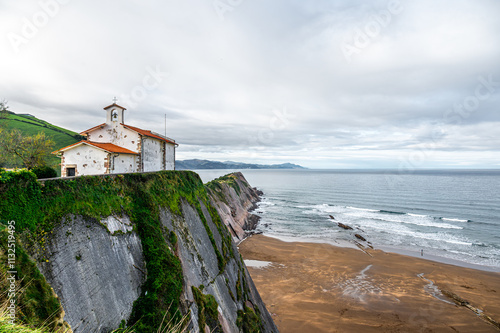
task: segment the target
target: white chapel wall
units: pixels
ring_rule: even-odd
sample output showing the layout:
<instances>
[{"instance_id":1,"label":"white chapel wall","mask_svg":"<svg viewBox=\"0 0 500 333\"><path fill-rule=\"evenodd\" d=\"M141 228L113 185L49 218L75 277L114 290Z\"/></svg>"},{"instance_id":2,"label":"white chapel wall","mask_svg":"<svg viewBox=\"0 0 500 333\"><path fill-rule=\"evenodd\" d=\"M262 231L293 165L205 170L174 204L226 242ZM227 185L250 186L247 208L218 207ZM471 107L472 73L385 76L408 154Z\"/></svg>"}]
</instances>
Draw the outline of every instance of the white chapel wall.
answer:
<instances>
[{"instance_id":1,"label":"white chapel wall","mask_svg":"<svg viewBox=\"0 0 500 333\"><path fill-rule=\"evenodd\" d=\"M166 165L165 169L168 170L174 170L175 168L175 146L172 144L168 144L167 142L166 147Z\"/></svg>"},{"instance_id":2,"label":"white chapel wall","mask_svg":"<svg viewBox=\"0 0 500 333\"><path fill-rule=\"evenodd\" d=\"M138 164L139 156L130 154L112 154L112 168L111 173L127 173L140 171L138 169Z\"/></svg>"},{"instance_id":3,"label":"white chapel wall","mask_svg":"<svg viewBox=\"0 0 500 333\"><path fill-rule=\"evenodd\" d=\"M158 140L151 138L147 137L143 137L143 143L142 141L143 151L143 157L142 155L143 160L144 172L155 171L163 170L163 161L162 142Z\"/></svg>"},{"instance_id":4,"label":"white chapel wall","mask_svg":"<svg viewBox=\"0 0 500 333\"><path fill-rule=\"evenodd\" d=\"M94 142L112 143L118 146L123 147L132 151L140 153L140 135L136 132L123 127L121 124L115 124L112 126L107 125L102 129L98 129L93 131L89 133L87 139Z\"/></svg>"},{"instance_id":5,"label":"white chapel wall","mask_svg":"<svg viewBox=\"0 0 500 333\"><path fill-rule=\"evenodd\" d=\"M109 153L85 144L82 144L72 149L65 151L63 156L64 158L64 165L67 166L75 165L77 174L75 175L89 175L102 174L106 172L105 161Z\"/></svg>"}]
</instances>

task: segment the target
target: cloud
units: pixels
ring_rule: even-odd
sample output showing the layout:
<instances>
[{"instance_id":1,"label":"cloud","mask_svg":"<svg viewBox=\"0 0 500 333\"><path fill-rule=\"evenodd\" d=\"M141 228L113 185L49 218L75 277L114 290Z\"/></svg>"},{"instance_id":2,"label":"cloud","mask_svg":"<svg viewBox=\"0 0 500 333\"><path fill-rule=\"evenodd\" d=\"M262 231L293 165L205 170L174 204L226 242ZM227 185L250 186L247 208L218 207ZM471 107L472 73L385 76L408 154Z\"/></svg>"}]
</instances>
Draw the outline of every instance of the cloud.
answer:
<instances>
[{"instance_id":1,"label":"cloud","mask_svg":"<svg viewBox=\"0 0 500 333\"><path fill-rule=\"evenodd\" d=\"M7 99L14 112L26 112L78 132L103 122L104 108L115 95L127 109L126 122L163 133L166 113L168 134L180 143L178 157L275 162L289 161L321 167L394 165L400 156L424 149L447 152L448 160L436 159L432 166L464 165L473 157L485 167L499 165L500 159L477 157L497 149L498 107L500 96L500 46L498 42L500 2L485 0L480 3L467 1L313 1L243 1L221 16L210 1L193 0L169 2L127 0L118 2L70 1L63 5L56 0L5 2L0 13L0 48L1 98ZM494 91L467 110L455 107L470 102L482 77L495 82ZM42 25L39 20L50 2L55 13ZM290 118L277 125L276 112L286 109ZM12 43L13 33L26 39L16 48ZM37 29L28 38L22 34L30 23ZM349 58L344 51L347 44L356 50Z\"/></svg>"}]
</instances>

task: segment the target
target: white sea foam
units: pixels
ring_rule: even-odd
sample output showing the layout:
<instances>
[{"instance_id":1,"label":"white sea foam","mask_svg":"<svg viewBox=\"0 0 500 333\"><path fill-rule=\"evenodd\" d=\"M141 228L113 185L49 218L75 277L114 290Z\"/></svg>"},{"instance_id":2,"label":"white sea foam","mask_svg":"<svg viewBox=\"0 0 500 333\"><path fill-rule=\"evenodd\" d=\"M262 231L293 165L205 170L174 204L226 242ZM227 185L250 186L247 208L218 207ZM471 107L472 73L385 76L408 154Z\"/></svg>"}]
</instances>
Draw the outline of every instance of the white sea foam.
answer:
<instances>
[{"instance_id":1,"label":"white sea foam","mask_svg":"<svg viewBox=\"0 0 500 333\"><path fill-rule=\"evenodd\" d=\"M463 227L452 225L452 224L436 222L434 218L424 215L409 215L411 214L403 215L395 215L400 217L399 219L387 218L387 214L369 214L354 212L346 213L344 215L356 217L360 217L380 221L394 223L401 223L410 224L427 227L432 227L446 229L455 229L459 230L464 228Z\"/></svg>"},{"instance_id":2,"label":"white sea foam","mask_svg":"<svg viewBox=\"0 0 500 333\"><path fill-rule=\"evenodd\" d=\"M302 213L308 215L320 215L337 213L338 211L338 207L340 206L331 206L327 204L322 204L318 205L310 205L306 206L300 205L295 207L297 208L304 209L303 211L302 209Z\"/></svg>"},{"instance_id":3,"label":"white sea foam","mask_svg":"<svg viewBox=\"0 0 500 333\"><path fill-rule=\"evenodd\" d=\"M435 223L428 221L413 221L393 220L387 220L387 221L396 223L400 223L411 224L420 226L431 227L446 229L455 229L459 230L464 228L457 226L456 226L449 224L441 223Z\"/></svg>"},{"instance_id":4,"label":"white sea foam","mask_svg":"<svg viewBox=\"0 0 500 333\"><path fill-rule=\"evenodd\" d=\"M472 246L473 243L469 242L457 241L458 240L446 239L442 240L449 243L463 245Z\"/></svg>"},{"instance_id":5,"label":"white sea foam","mask_svg":"<svg viewBox=\"0 0 500 333\"><path fill-rule=\"evenodd\" d=\"M420 239L424 241L431 242L429 245L434 244L441 244L440 247L444 249L450 246L465 246L469 247L473 244L469 239L452 235L447 232L419 232L412 229L406 224L402 224L380 223L381 224L364 225L365 231L369 234L373 232L381 234L387 234L387 231L390 230L390 241L393 241L397 239L396 243L403 243L408 244L410 239ZM451 244L445 247L444 244Z\"/></svg>"},{"instance_id":6,"label":"white sea foam","mask_svg":"<svg viewBox=\"0 0 500 333\"><path fill-rule=\"evenodd\" d=\"M461 251L458 251L449 249L446 251L451 253L458 254L461 256L470 256L472 257L473 255L469 253Z\"/></svg>"},{"instance_id":7,"label":"white sea foam","mask_svg":"<svg viewBox=\"0 0 500 333\"><path fill-rule=\"evenodd\" d=\"M457 222L466 223L469 221L467 220L460 219L450 218L446 218L442 217L439 219L443 220Z\"/></svg>"},{"instance_id":8,"label":"white sea foam","mask_svg":"<svg viewBox=\"0 0 500 333\"><path fill-rule=\"evenodd\" d=\"M411 236L418 238L447 243L452 244L461 245L472 246L472 243L461 240L459 240L445 233L444 234L440 233L436 234L432 233L433 234L427 233L415 233Z\"/></svg>"},{"instance_id":9,"label":"white sea foam","mask_svg":"<svg viewBox=\"0 0 500 333\"><path fill-rule=\"evenodd\" d=\"M270 199L265 198L259 202L258 203L257 205L260 206L273 206L277 205L269 200Z\"/></svg>"},{"instance_id":10,"label":"white sea foam","mask_svg":"<svg viewBox=\"0 0 500 333\"><path fill-rule=\"evenodd\" d=\"M345 208L357 210L371 212L381 212L378 210L371 209L361 208L349 206L345 206Z\"/></svg>"}]
</instances>

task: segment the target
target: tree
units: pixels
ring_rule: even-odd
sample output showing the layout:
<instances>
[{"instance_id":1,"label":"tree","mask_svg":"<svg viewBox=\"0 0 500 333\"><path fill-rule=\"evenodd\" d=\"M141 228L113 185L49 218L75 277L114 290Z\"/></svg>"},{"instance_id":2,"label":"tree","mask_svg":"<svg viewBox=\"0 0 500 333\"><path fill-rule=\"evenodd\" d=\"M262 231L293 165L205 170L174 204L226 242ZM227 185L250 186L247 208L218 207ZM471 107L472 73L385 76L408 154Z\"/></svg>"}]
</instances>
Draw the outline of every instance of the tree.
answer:
<instances>
[{"instance_id":1,"label":"tree","mask_svg":"<svg viewBox=\"0 0 500 333\"><path fill-rule=\"evenodd\" d=\"M0 100L0 134L3 132L6 126L6 121L8 114L8 106L6 101L4 100ZM6 162L6 159L0 147L0 168L5 166Z\"/></svg>"},{"instance_id":2,"label":"tree","mask_svg":"<svg viewBox=\"0 0 500 333\"><path fill-rule=\"evenodd\" d=\"M5 100L1 100L0 103L0 110L1 112L8 111L8 107L9 108L7 104L7 101Z\"/></svg>"},{"instance_id":3,"label":"tree","mask_svg":"<svg viewBox=\"0 0 500 333\"><path fill-rule=\"evenodd\" d=\"M19 161L23 164L23 166L30 170L35 167L39 166L43 166L47 164L47 160L55 144L56 143L42 132L32 136L23 136L22 132L18 129L14 129L10 131L4 129L0 129L0 154L1 160L10 162L8 164L14 164Z\"/></svg>"},{"instance_id":4,"label":"tree","mask_svg":"<svg viewBox=\"0 0 500 333\"><path fill-rule=\"evenodd\" d=\"M0 127L3 127L6 119L8 115L8 110L9 108L6 100L0 100Z\"/></svg>"}]
</instances>

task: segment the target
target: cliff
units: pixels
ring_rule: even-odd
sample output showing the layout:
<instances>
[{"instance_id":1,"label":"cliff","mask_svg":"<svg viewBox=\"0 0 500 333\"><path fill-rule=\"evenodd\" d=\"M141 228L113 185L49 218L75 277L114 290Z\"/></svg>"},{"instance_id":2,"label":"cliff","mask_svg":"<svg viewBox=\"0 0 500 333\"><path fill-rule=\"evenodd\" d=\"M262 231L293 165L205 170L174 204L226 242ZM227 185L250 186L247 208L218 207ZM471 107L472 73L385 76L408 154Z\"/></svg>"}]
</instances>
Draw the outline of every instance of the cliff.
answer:
<instances>
[{"instance_id":1,"label":"cliff","mask_svg":"<svg viewBox=\"0 0 500 333\"><path fill-rule=\"evenodd\" d=\"M0 176L0 219L5 224L15 220L16 236L19 249L28 253L41 274L30 272L18 265L18 271L42 285L51 287L57 296L48 295L62 306L55 313L37 316L39 322L57 317L51 327L55 328L66 325L61 318L76 332L109 332L127 324L136 332L156 332L165 321L179 322L187 318L189 330L195 332L278 332L249 275L232 237L241 238L254 219L246 212L258 198L257 192L251 188L241 174L233 174L204 186L198 175L192 172L165 171L153 173L79 177L69 180L61 179L39 182L27 172ZM17 317L21 321L36 326L30 319ZM44 303L40 301L37 306L43 311Z\"/></svg>"},{"instance_id":2,"label":"cliff","mask_svg":"<svg viewBox=\"0 0 500 333\"><path fill-rule=\"evenodd\" d=\"M216 208L222 220L231 232L236 241L241 241L253 231L257 225L259 217L250 212L256 208L256 203L260 201L260 196L261 192L256 189L251 187L246 180L241 172L237 172L219 178L206 184L206 187L210 196L212 205Z\"/></svg>"}]
</instances>

